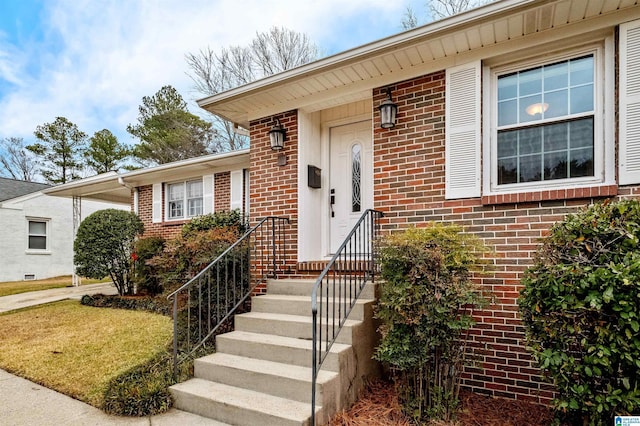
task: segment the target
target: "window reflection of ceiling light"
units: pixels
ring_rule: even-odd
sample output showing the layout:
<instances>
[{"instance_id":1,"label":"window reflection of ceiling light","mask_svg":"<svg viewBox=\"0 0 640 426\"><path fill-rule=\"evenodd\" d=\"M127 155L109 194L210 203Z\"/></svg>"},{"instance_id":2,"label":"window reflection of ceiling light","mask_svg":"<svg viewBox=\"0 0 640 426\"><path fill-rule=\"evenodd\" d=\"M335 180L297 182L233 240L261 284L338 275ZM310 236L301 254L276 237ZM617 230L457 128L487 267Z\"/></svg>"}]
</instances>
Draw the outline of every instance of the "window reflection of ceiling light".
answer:
<instances>
[{"instance_id":1,"label":"window reflection of ceiling light","mask_svg":"<svg viewBox=\"0 0 640 426\"><path fill-rule=\"evenodd\" d=\"M541 114L547 110L549 106L547 103L537 103L529 105L526 109L526 113L532 116L533 116L537 114Z\"/></svg>"}]
</instances>

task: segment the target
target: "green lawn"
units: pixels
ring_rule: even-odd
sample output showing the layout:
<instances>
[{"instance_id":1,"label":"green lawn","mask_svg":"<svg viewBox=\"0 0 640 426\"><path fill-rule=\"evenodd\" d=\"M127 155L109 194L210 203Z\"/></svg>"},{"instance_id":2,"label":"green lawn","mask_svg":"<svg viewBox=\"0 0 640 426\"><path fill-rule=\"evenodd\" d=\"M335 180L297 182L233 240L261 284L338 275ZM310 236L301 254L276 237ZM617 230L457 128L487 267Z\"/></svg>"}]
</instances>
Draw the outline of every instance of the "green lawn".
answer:
<instances>
[{"instance_id":1,"label":"green lawn","mask_svg":"<svg viewBox=\"0 0 640 426\"><path fill-rule=\"evenodd\" d=\"M27 281L0 282L0 297L15 294L33 291L43 290L57 288L68 287L72 285L72 276L62 276L53 278L41 280ZM81 283L84 284L91 284L101 282L110 282L110 279L99 280L82 278Z\"/></svg>"},{"instance_id":2,"label":"green lawn","mask_svg":"<svg viewBox=\"0 0 640 426\"><path fill-rule=\"evenodd\" d=\"M107 383L124 372L151 359L160 352L165 351L172 336L172 324L168 317L143 312L82 306L78 301L63 301L0 315L0 368L100 408Z\"/></svg>"}]
</instances>

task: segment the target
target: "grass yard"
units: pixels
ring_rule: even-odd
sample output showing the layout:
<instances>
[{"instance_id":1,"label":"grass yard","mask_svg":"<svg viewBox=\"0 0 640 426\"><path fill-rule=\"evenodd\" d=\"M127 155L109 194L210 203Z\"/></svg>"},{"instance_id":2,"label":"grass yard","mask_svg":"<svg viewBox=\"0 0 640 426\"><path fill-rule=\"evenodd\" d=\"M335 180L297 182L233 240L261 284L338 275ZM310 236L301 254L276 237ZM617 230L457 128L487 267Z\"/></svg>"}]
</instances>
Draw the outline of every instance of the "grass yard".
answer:
<instances>
[{"instance_id":1,"label":"grass yard","mask_svg":"<svg viewBox=\"0 0 640 426\"><path fill-rule=\"evenodd\" d=\"M10 295L33 291L52 289L57 288L68 287L72 285L72 276L62 276L48 279L29 281L0 282L0 297ZM82 278L81 283L83 284L90 284L102 282L110 282L110 279L99 280Z\"/></svg>"},{"instance_id":2,"label":"grass yard","mask_svg":"<svg viewBox=\"0 0 640 426\"><path fill-rule=\"evenodd\" d=\"M165 351L172 336L172 323L168 317L137 311L130 311L82 306L78 301L63 301L0 315L0 368L100 408L107 382L133 367L148 361L160 352Z\"/></svg>"}]
</instances>

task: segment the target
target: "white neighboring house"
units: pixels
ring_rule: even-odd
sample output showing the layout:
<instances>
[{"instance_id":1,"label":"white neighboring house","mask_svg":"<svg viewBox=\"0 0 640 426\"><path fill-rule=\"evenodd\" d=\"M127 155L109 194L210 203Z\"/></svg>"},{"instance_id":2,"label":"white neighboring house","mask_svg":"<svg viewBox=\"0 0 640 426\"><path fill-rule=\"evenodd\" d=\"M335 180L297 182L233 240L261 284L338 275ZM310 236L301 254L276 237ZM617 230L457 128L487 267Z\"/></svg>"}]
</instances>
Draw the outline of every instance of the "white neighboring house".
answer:
<instances>
[{"instance_id":1,"label":"white neighboring house","mask_svg":"<svg viewBox=\"0 0 640 426\"><path fill-rule=\"evenodd\" d=\"M0 177L0 242L0 282L41 279L64 275L71 275L73 271L73 243L74 239L73 220L73 199L45 195L42 191L50 187L50 185L15 180ZM128 209L128 205L109 202L82 200L80 205L80 220L96 211L109 208Z\"/></svg>"}]
</instances>

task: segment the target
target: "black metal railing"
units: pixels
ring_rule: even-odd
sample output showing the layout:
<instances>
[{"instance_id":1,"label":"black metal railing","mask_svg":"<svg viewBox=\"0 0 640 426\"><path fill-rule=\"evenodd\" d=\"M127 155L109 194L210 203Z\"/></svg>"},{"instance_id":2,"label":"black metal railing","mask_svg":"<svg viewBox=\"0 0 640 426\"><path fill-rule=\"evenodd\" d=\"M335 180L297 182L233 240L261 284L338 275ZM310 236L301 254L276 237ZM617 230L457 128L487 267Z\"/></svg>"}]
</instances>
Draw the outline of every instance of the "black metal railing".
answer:
<instances>
[{"instance_id":1,"label":"black metal railing","mask_svg":"<svg viewBox=\"0 0 640 426\"><path fill-rule=\"evenodd\" d=\"M383 216L382 212L376 210L368 209L362 215L337 251L316 281L312 291L311 299L313 324L312 335L313 344L312 355L312 425L315 425L315 406L317 377L320 369L347 318L360 295L367 281L374 281L377 270L375 241L380 231L380 220Z\"/></svg>"},{"instance_id":2,"label":"black metal railing","mask_svg":"<svg viewBox=\"0 0 640 426\"><path fill-rule=\"evenodd\" d=\"M213 342L212 336L218 334L223 326L230 328L230 321L234 313L243 306L257 285L267 278L275 278L285 265L286 232L285 227L289 222L288 218L276 217L268 217L263 219L227 249L210 264L180 288L169 295L168 300L173 299L173 310L174 332L173 353L174 373L177 377L179 364L190 357L197 351Z\"/></svg>"}]
</instances>

